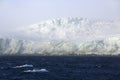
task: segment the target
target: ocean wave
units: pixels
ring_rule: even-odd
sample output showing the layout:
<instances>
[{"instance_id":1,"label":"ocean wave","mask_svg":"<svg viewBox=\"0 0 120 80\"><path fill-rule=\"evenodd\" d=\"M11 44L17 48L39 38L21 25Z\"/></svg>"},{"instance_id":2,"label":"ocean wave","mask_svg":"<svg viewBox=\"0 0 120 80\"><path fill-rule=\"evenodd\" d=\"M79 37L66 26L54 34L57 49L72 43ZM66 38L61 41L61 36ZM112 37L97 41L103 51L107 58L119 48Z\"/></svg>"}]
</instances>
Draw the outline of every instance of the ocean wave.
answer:
<instances>
[{"instance_id":1,"label":"ocean wave","mask_svg":"<svg viewBox=\"0 0 120 80\"><path fill-rule=\"evenodd\" d=\"M30 73L41 72L50 72L46 69L35 69L31 70L26 70L22 72Z\"/></svg>"},{"instance_id":2,"label":"ocean wave","mask_svg":"<svg viewBox=\"0 0 120 80\"><path fill-rule=\"evenodd\" d=\"M23 64L25 65L16 66L12 68L22 68L29 67L33 67L33 65L29 64Z\"/></svg>"}]
</instances>

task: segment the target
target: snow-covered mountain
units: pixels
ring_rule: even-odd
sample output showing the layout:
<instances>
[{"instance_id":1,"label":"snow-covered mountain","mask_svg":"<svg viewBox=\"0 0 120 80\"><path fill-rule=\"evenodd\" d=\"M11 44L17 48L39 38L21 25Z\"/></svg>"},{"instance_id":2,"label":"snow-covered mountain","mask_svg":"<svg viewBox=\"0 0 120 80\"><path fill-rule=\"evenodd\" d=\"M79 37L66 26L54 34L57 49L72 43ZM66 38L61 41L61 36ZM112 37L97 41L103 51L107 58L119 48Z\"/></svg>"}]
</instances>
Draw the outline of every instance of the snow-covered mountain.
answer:
<instances>
[{"instance_id":1,"label":"snow-covered mountain","mask_svg":"<svg viewBox=\"0 0 120 80\"><path fill-rule=\"evenodd\" d=\"M79 41L89 41L93 40L100 39L108 37L114 37L119 36L120 32L120 21L107 21L103 20L105 21L99 20L91 20L80 18L62 18L58 19L54 19L46 21L41 22L37 24L33 24L33 25L27 27L23 27L23 29L19 29L19 30L21 34L19 35L24 35L24 39L26 36L26 38L34 40L39 40L48 41L52 40L57 41L63 40L61 41L72 41L70 40Z\"/></svg>"},{"instance_id":2,"label":"snow-covered mountain","mask_svg":"<svg viewBox=\"0 0 120 80\"><path fill-rule=\"evenodd\" d=\"M91 20L79 18L62 18L60 19L56 19L50 20L36 24L27 27L23 27L16 30L17 31L13 33L15 34L8 34L8 36L13 36L12 38L10 37L4 38L0 38L0 54L32 54L51 55L73 55L88 54L107 55L119 55L120 49L120 21L109 21Z\"/></svg>"}]
</instances>

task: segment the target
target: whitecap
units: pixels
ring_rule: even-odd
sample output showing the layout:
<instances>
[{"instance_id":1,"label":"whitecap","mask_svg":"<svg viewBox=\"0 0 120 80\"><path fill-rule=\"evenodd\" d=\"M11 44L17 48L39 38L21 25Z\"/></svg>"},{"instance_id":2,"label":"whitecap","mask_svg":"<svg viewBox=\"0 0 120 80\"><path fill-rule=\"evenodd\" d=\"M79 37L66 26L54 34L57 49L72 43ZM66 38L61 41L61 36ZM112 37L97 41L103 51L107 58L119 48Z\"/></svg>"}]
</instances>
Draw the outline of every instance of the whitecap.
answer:
<instances>
[{"instance_id":1,"label":"whitecap","mask_svg":"<svg viewBox=\"0 0 120 80\"><path fill-rule=\"evenodd\" d=\"M22 68L29 67L33 67L33 65L29 64L23 64L25 65L16 66L12 68Z\"/></svg>"},{"instance_id":2,"label":"whitecap","mask_svg":"<svg viewBox=\"0 0 120 80\"><path fill-rule=\"evenodd\" d=\"M25 70L24 72L28 73L39 72L50 72L48 70L44 69L35 69L31 70Z\"/></svg>"}]
</instances>

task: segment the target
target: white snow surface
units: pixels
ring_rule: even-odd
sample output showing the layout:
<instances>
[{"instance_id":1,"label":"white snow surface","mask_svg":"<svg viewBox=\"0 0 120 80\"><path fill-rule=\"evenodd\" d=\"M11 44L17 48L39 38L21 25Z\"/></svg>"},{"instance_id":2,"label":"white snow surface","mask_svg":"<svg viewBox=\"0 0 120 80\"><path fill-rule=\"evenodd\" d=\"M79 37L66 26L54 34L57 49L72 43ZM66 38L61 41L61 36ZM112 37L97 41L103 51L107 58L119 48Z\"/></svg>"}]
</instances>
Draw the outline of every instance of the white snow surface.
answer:
<instances>
[{"instance_id":1,"label":"white snow surface","mask_svg":"<svg viewBox=\"0 0 120 80\"><path fill-rule=\"evenodd\" d=\"M120 38L114 37L110 38L108 38L104 40L100 40L84 42L78 41L45 41L47 42L39 41L41 42L35 41L26 41L22 40L8 39L0 39L0 54L27 54L25 55L29 54L33 54L36 55L34 54L47 55L83 55L81 54L85 55L89 54L104 55L119 55L120 49Z\"/></svg>"},{"instance_id":2,"label":"white snow surface","mask_svg":"<svg viewBox=\"0 0 120 80\"><path fill-rule=\"evenodd\" d=\"M109 21L105 20L107 21L99 20L91 20L80 18L61 18L59 19L54 19L41 22L37 24L33 24L33 25L27 27L27 26L24 27L19 29L18 31L20 34L18 35L22 35L21 37L27 38L32 40L45 41L72 41L70 40L75 41L90 41L98 39L100 39L113 36L120 36L120 20L112 21L114 20Z\"/></svg>"},{"instance_id":3,"label":"white snow surface","mask_svg":"<svg viewBox=\"0 0 120 80\"><path fill-rule=\"evenodd\" d=\"M16 35L12 35L13 37L14 38L9 37L5 38L0 38L0 54L31 54L50 55L81 55L81 54L85 55L89 54L104 55L119 55L120 49L120 22L119 20L113 21L109 21L91 20L91 21L87 19L77 18L63 18L59 19L56 19L50 20L36 24L27 27L23 27L16 30Z\"/></svg>"}]
</instances>

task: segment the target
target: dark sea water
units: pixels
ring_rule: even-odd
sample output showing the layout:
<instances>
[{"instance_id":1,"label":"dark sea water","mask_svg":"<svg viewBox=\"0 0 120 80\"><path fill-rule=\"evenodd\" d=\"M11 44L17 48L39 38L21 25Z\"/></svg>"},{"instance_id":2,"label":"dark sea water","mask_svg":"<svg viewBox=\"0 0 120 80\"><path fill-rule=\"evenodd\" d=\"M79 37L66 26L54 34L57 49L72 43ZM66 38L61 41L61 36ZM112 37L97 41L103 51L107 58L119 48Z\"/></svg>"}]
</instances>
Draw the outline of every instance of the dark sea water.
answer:
<instances>
[{"instance_id":1,"label":"dark sea water","mask_svg":"<svg viewBox=\"0 0 120 80\"><path fill-rule=\"evenodd\" d=\"M97 56L1 56L0 59L0 80L120 80L120 57L114 56L103 57Z\"/></svg>"}]
</instances>

